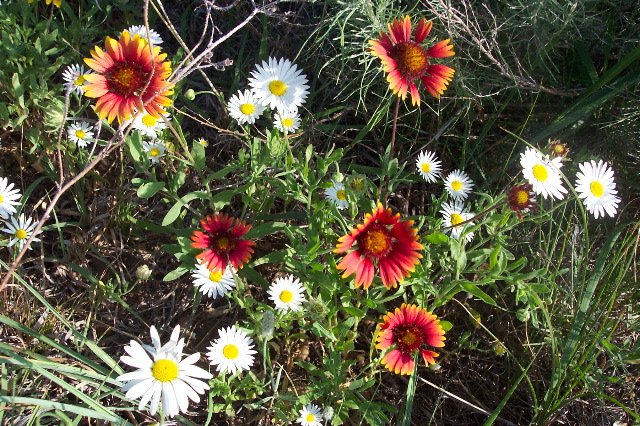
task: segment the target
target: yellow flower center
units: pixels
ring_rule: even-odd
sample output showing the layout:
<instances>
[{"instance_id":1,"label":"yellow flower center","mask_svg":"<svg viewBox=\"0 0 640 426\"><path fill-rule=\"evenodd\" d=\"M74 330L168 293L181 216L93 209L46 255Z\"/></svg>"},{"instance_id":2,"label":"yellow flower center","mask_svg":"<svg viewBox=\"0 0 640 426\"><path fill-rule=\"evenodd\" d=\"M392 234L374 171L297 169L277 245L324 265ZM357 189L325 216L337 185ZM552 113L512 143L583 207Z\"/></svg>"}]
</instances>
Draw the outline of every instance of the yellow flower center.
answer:
<instances>
[{"instance_id":1,"label":"yellow flower center","mask_svg":"<svg viewBox=\"0 0 640 426\"><path fill-rule=\"evenodd\" d=\"M557 154L561 154L564 153L565 149L563 145L561 144L555 144L553 148L554 150Z\"/></svg>"},{"instance_id":2,"label":"yellow flower center","mask_svg":"<svg viewBox=\"0 0 640 426\"><path fill-rule=\"evenodd\" d=\"M600 182L596 181L592 181L590 184L590 190L593 195L594 196L598 198L602 197L604 193L604 188L602 184Z\"/></svg>"},{"instance_id":3,"label":"yellow flower center","mask_svg":"<svg viewBox=\"0 0 640 426\"><path fill-rule=\"evenodd\" d=\"M151 150L149 152L150 156L155 158L156 157L160 155L160 151L159 149L154 147L155 148L151 148Z\"/></svg>"},{"instance_id":4,"label":"yellow flower center","mask_svg":"<svg viewBox=\"0 0 640 426\"><path fill-rule=\"evenodd\" d=\"M290 303L293 299L293 294L291 291L287 290L282 290L279 296L279 299L284 303Z\"/></svg>"},{"instance_id":5,"label":"yellow flower center","mask_svg":"<svg viewBox=\"0 0 640 426\"><path fill-rule=\"evenodd\" d=\"M0 204L2 204L4 200L4 196L0 194Z\"/></svg>"},{"instance_id":6,"label":"yellow flower center","mask_svg":"<svg viewBox=\"0 0 640 426\"><path fill-rule=\"evenodd\" d=\"M221 281L223 274L222 272L218 270L213 270L215 271L211 271L209 275L209 280L210 280L217 283Z\"/></svg>"},{"instance_id":7,"label":"yellow flower center","mask_svg":"<svg viewBox=\"0 0 640 426\"><path fill-rule=\"evenodd\" d=\"M295 121L291 118L287 117L282 120L282 123L285 128L290 128L293 126L294 122Z\"/></svg>"},{"instance_id":8,"label":"yellow flower center","mask_svg":"<svg viewBox=\"0 0 640 426\"><path fill-rule=\"evenodd\" d=\"M75 131L75 136L79 139L84 139L86 136L86 132L83 130L79 129Z\"/></svg>"},{"instance_id":9,"label":"yellow flower center","mask_svg":"<svg viewBox=\"0 0 640 426\"><path fill-rule=\"evenodd\" d=\"M153 127L157 124L158 120L157 118L149 114L145 114L142 118L141 120L144 125L148 127Z\"/></svg>"},{"instance_id":10,"label":"yellow flower center","mask_svg":"<svg viewBox=\"0 0 640 426\"><path fill-rule=\"evenodd\" d=\"M391 239L388 234L384 230L380 229L372 229L366 233L363 239L363 245L366 251L375 256L377 256L388 250L391 244Z\"/></svg>"},{"instance_id":11,"label":"yellow flower center","mask_svg":"<svg viewBox=\"0 0 640 426\"><path fill-rule=\"evenodd\" d=\"M220 249L225 250L229 248L229 239L226 237L220 237L216 242L216 246Z\"/></svg>"},{"instance_id":12,"label":"yellow flower center","mask_svg":"<svg viewBox=\"0 0 640 426\"><path fill-rule=\"evenodd\" d=\"M311 413L308 413L305 418L306 422L311 422L315 421L315 415Z\"/></svg>"},{"instance_id":13,"label":"yellow flower center","mask_svg":"<svg viewBox=\"0 0 640 426\"><path fill-rule=\"evenodd\" d=\"M223 356L228 359L232 360L236 359L239 355L239 350L237 346L233 344L228 344L223 347Z\"/></svg>"},{"instance_id":14,"label":"yellow flower center","mask_svg":"<svg viewBox=\"0 0 640 426\"><path fill-rule=\"evenodd\" d=\"M250 115L255 112L255 107L254 105L249 103L245 103L240 106L240 110L242 114L246 115Z\"/></svg>"},{"instance_id":15,"label":"yellow flower center","mask_svg":"<svg viewBox=\"0 0 640 426\"><path fill-rule=\"evenodd\" d=\"M418 339L418 338L415 333L411 330L407 330L400 338L399 340L406 345L409 346L413 345Z\"/></svg>"},{"instance_id":16,"label":"yellow flower center","mask_svg":"<svg viewBox=\"0 0 640 426\"><path fill-rule=\"evenodd\" d=\"M548 173L547 169L544 165L540 164L537 164L533 166L532 171L534 178L539 181L543 182L547 180L548 178Z\"/></svg>"},{"instance_id":17,"label":"yellow flower center","mask_svg":"<svg viewBox=\"0 0 640 426\"><path fill-rule=\"evenodd\" d=\"M423 163L421 166L421 168L422 172L427 173L429 173L431 169L431 167L429 163Z\"/></svg>"},{"instance_id":18,"label":"yellow flower center","mask_svg":"<svg viewBox=\"0 0 640 426\"><path fill-rule=\"evenodd\" d=\"M208 145L208 141L206 139L202 138L199 138L197 142L202 146L206 148Z\"/></svg>"},{"instance_id":19,"label":"yellow flower center","mask_svg":"<svg viewBox=\"0 0 640 426\"><path fill-rule=\"evenodd\" d=\"M16 238L21 240L26 239L28 234L26 230L22 229L18 229L17 231L16 229L15 236Z\"/></svg>"},{"instance_id":20,"label":"yellow flower center","mask_svg":"<svg viewBox=\"0 0 640 426\"><path fill-rule=\"evenodd\" d=\"M526 205L529 201L529 194L527 191L523 190L518 190L516 193L516 201L518 205Z\"/></svg>"},{"instance_id":21,"label":"yellow flower center","mask_svg":"<svg viewBox=\"0 0 640 426\"><path fill-rule=\"evenodd\" d=\"M366 185L364 179L360 178L353 178L350 183L350 188L355 192L365 191L364 190Z\"/></svg>"},{"instance_id":22,"label":"yellow flower center","mask_svg":"<svg viewBox=\"0 0 640 426\"><path fill-rule=\"evenodd\" d=\"M161 382L169 382L174 380L178 377L179 371L178 365L174 361L166 359L160 359L153 364L152 370L152 374L154 378Z\"/></svg>"},{"instance_id":23,"label":"yellow flower center","mask_svg":"<svg viewBox=\"0 0 640 426\"><path fill-rule=\"evenodd\" d=\"M462 182L458 180L455 180L451 182L451 188L455 191L459 191L463 188L463 184Z\"/></svg>"},{"instance_id":24,"label":"yellow flower center","mask_svg":"<svg viewBox=\"0 0 640 426\"><path fill-rule=\"evenodd\" d=\"M457 213L451 213L450 217L450 221L452 226L457 226L461 223L465 221L464 220L463 216Z\"/></svg>"},{"instance_id":25,"label":"yellow flower center","mask_svg":"<svg viewBox=\"0 0 640 426\"><path fill-rule=\"evenodd\" d=\"M336 194L336 198L341 201L347 200L346 199L346 191L342 189L340 190L338 190Z\"/></svg>"},{"instance_id":26,"label":"yellow flower center","mask_svg":"<svg viewBox=\"0 0 640 426\"><path fill-rule=\"evenodd\" d=\"M147 82L147 74L140 66L123 63L118 63L106 76L110 91L122 96L130 96L138 94Z\"/></svg>"},{"instance_id":27,"label":"yellow flower center","mask_svg":"<svg viewBox=\"0 0 640 426\"><path fill-rule=\"evenodd\" d=\"M83 86L86 81L86 80L83 75L79 75L74 81L74 84L77 86Z\"/></svg>"},{"instance_id":28,"label":"yellow flower center","mask_svg":"<svg viewBox=\"0 0 640 426\"><path fill-rule=\"evenodd\" d=\"M273 94L277 96L281 96L285 94L287 90L287 84L280 80L274 80L269 83L269 91Z\"/></svg>"},{"instance_id":29,"label":"yellow flower center","mask_svg":"<svg viewBox=\"0 0 640 426\"><path fill-rule=\"evenodd\" d=\"M428 55L425 49L414 42L403 42L393 47L390 52L390 56L397 62L398 69L403 77L412 80L420 77L424 75L429 65Z\"/></svg>"}]
</instances>

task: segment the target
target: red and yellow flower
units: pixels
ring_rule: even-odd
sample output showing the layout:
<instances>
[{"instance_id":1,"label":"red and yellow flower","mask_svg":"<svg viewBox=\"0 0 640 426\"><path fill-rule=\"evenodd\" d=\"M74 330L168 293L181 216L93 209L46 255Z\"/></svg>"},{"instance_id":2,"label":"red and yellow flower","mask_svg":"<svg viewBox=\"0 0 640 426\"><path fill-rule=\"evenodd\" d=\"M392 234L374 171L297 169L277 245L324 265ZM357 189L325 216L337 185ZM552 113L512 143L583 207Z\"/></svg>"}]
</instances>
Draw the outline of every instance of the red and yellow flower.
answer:
<instances>
[{"instance_id":1,"label":"red and yellow flower","mask_svg":"<svg viewBox=\"0 0 640 426\"><path fill-rule=\"evenodd\" d=\"M517 213L519 219L522 220L522 212L536 211L537 207L537 202L532 184L526 183L524 184L512 186L509 190L507 197L507 203L511 209Z\"/></svg>"},{"instance_id":2,"label":"red and yellow flower","mask_svg":"<svg viewBox=\"0 0 640 426\"><path fill-rule=\"evenodd\" d=\"M401 221L399 214L392 215L391 209L386 209L379 203L370 214L366 214L364 222L356 227L348 234L340 238L334 253L345 253L353 248L336 267L344 271L343 278L355 273L355 287L363 286L367 290L373 281L375 269L379 270L381 280L386 288L393 288L412 272L422 256L418 251L424 247L419 243L416 229L412 227L414 221L408 220Z\"/></svg>"},{"instance_id":3,"label":"red and yellow flower","mask_svg":"<svg viewBox=\"0 0 640 426\"><path fill-rule=\"evenodd\" d=\"M85 63L96 72L84 76L88 84L84 86L86 96L98 99L95 109L101 119L106 118L110 123L117 117L120 123L130 119L136 112L145 111L153 117L160 118L165 112L164 108L173 104L169 96L173 94L173 85L166 80L171 74L171 63L165 60L167 55L158 47L151 49L146 39L136 35L131 37L129 31L123 31L118 41L107 36L104 50L97 46L90 52L92 57L84 59Z\"/></svg>"},{"instance_id":4,"label":"red and yellow flower","mask_svg":"<svg viewBox=\"0 0 640 426\"><path fill-rule=\"evenodd\" d=\"M241 269L246 262L251 258L254 242L242 238L252 227L241 220L229 216L225 214L214 214L204 218L200 221L203 229L194 231L191 237L192 243L192 247L198 249L203 249L203 252L196 256L212 271L224 271L229 263L236 269Z\"/></svg>"},{"instance_id":5,"label":"red and yellow flower","mask_svg":"<svg viewBox=\"0 0 640 426\"><path fill-rule=\"evenodd\" d=\"M417 305L402 304L401 308L396 308L394 312L388 312L383 318L383 322L378 324L379 330L376 340L376 348L383 350L391 349L386 353L381 362L388 370L397 374L411 374L414 369L414 352L419 351L427 366L435 363L435 359L439 354L426 348L426 346L436 348L445 346L445 332L436 316Z\"/></svg>"},{"instance_id":6,"label":"red and yellow flower","mask_svg":"<svg viewBox=\"0 0 640 426\"><path fill-rule=\"evenodd\" d=\"M433 97L438 98L444 93L455 72L452 68L444 65L431 63L431 58L446 58L454 55L453 47L450 43L450 39L443 40L428 48L423 47L422 43L429 34L432 28L432 23L423 18L417 24L412 38L412 25L410 16L405 16L404 18L394 19L392 24L388 24L389 34L381 32L378 39L369 41L370 45L370 52L381 60L392 92L405 100L407 93L411 93L412 105L420 105L420 95L415 81L420 80L427 90Z\"/></svg>"}]
</instances>

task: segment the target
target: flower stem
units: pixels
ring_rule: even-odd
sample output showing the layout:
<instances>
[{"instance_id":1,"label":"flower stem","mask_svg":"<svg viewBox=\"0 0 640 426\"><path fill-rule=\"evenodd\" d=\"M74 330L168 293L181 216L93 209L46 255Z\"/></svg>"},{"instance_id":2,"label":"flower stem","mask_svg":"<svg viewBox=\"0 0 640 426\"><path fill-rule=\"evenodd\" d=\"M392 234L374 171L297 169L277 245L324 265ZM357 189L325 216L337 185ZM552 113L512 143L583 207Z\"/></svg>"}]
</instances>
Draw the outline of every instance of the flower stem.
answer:
<instances>
[{"instance_id":1,"label":"flower stem","mask_svg":"<svg viewBox=\"0 0 640 426\"><path fill-rule=\"evenodd\" d=\"M399 114L400 102L400 98L398 95L397 99L394 112L391 137L389 153L389 160L391 160L395 153L395 144L397 129L397 122ZM388 174L385 178L384 185L381 184L380 192L383 203L386 207L387 202L387 198L389 189L390 177Z\"/></svg>"}]
</instances>

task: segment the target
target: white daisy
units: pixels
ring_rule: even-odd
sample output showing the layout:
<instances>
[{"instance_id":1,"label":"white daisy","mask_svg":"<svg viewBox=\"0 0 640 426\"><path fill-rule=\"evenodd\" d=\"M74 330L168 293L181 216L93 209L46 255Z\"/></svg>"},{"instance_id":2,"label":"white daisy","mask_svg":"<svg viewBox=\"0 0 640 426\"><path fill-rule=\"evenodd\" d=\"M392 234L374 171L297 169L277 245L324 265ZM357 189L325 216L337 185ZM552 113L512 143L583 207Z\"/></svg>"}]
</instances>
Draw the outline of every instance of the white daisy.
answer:
<instances>
[{"instance_id":1,"label":"white daisy","mask_svg":"<svg viewBox=\"0 0 640 426\"><path fill-rule=\"evenodd\" d=\"M164 114L164 118L160 117L155 117L145 111L136 115L132 124L132 128L139 131L144 136L152 138L157 138L160 133L168 127L165 120L170 121L170 117L168 113Z\"/></svg>"},{"instance_id":2,"label":"white daisy","mask_svg":"<svg viewBox=\"0 0 640 426\"><path fill-rule=\"evenodd\" d=\"M86 74L86 70L83 65L79 64L72 64L66 68L62 75L65 82L64 85L65 89L73 91L80 95L84 93L83 87L86 83L84 76Z\"/></svg>"},{"instance_id":3,"label":"white daisy","mask_svg":"<svg viewBox=\"0 0 640 426\"><path fill-rule=\"evenodd\" d=\"M274 117L274 125L277 129L286 134L288 133L292 133L299 128L301 119L296 107L285 109L276 113Z\"/></svg>"},{"instance_id":4,"label":"white daisy","mask_svg":"<svg viewBox=\"0 0 640 426\"><path fill-rule=\"evenodd\" d=\"M606 212L610 217L614 217L617 212L617 207L621 200L617 195L616 185L614 181L614 173L607 163L601 160L597 164L594 160L579 164L580 171L577 173L576 190L590 213L592 213L597 220L600 216L604 217Z\"/></svg>"},{"instance_id":5,"label":"white daisy","mask_svg":"<svg viewBox=\"0 0 640 426\"><path fill-rule=\"evenodd\" d=\"M215 299L223 296L228 292L235 288L235 283L231 267L227 266L224 272L216 270L211 272L205 264L199 263L196 268L192 273L193 285L198 288L202 294Z\"/></svg>"},{"instance_id":6,"label":"white daisy","mask_svg":"<svg viewBox=\"0 0 640 426\"><path fill-rule=\"evenodd\" d=\"M127 355L121 356L120 361L138 370L118 376L116 380L124 382L123 389L127 398L134 400L140 398L138 409L142 410L150 400L149 413L154 416L162 399L162 412L169 417L173 417L181 412L186 413L190 399L196 403L200 401L199 394L203 394L209 387L207 383L198 379L209 379L213 377L208 371L194 365L199 359L201 355L197 352L182 359L183 355L184 338L178 340L180 326L175 326L170 341L162 346L155 327L151 326L150 331L153 347L142 345L133 340L124 348Z\"/></svg>"},{"instance_id":7,"label":"white daisy","mask_svg":"<svg viewBox=\"0 0 640 426\"><path fill-rule=\"evenodd\" d=\"M462 201L466 199L473 188L474 184L468 175L464 172L457 169L448 174L445 180L445 188L454 201Z\"/></svg>"},{"instance_id":8,"label":"white daisy","mask_svg":"<svg viewBox=\"0 0 640 426\"><path fill-rule=\"evenodd\" d=\"M336 205L337 208L341 210L349 206L349 202L347 198L345 187L342 183L333 181L331 186L325 190L325 197Z\"/></svg>"},{"instance_id":9,"label":"white daisy","mask_svg":"<svg viewBox=\"0 0 640 426\"><path fill-rule=\"evenodd\" d=\"M441 161L437 160L435 153L430 151L426 150L421 152L417 159L416 164L418 171L427 182L435 182L441 173Z\"/></svg>"},{"instance_id":10,"label":"white daisy","mask_svg":"<svg viewBox=\"0 0 640 426\"><path fill-rule=\"evenodd\" d=\"M143 148L147 154L148 157L152 164L154 164L158 162L160 158L164 156L166 150L166 146L162 141L158 140L154 140L150 142L143 142Z\"/></svg>"},{"instance_id":11,"label":"white daisy","mask_svg":"<svg viewBox=\"0 0 640 426\"><path fill-rule=\"evenodd\" d=\"M523 175L532 186L535 193L542 196L546 199L549 195L551 198L562 199L567 191L563 186L559 170L562 166L562 162L560 158L551 159L532 148L528 147L521 155L520 160L521 167L523 168Z\"/></svg>"},{"instance_id":12,"label":"white daisy","mask_svg":"<svg viewBox=\"0 0 640 426\"><path fill-rule=\"evenodd\" d=\"M127 29L131 37L137 34L142 38L147 39L147 31L145 25L133 25ZM161 36L153 29L149 29L150 41L155 46L159 45L163 43Z\"/></svg>"},{"instance_id":13,"label":"white daisy","mask_svg":"<svg viewBox=\"0 0 640 426\"><path fill-rule=\"evenodd\" d=\"M443 225L446 228L445 232L449 233L454 238L459 239L465 229L473 225L473 221L460 225L461 223L473 218L474 214L464 211L464 204L460 201L455 201L452 203L443 202L442 206L442 210L440 211L443 215ZM474 236L474 232L468 232L464 234L465 242L470 242Z\"/></svg>"},{"instance_id":14,"label":"white daisy","mask_svg":"<svg viewBox=\"0 0 640 426\"><path fill-rule=\"evenodd\" d=\"M304 291L305 293L305 288L296 277L289 275L289 276L278 278L272 283L268 291L270 298L274 303L277 309L285 311L301 311L301 305L305 300Z\"/></svg>"},{"instance_id":15,"label":"white daisy","mask_svg":"<svg viewBox=\"0 0 640 426\"><path fill-rule=\"evenodd\" d=\"M92 127L90 123L83 121L71 124L67 129L67 135L70 141L74 143L80 148L85 148L90 141L94 138L94 132L92 131Z\"/></svg>"},{"instance_id":16,"label":"white daisy","mask_svg":"<svg viewBox=\"0 0 640 426\"><path fill-rule=\"evenodd\" d=\"M20 251L33 232L37 224L30 216L27 220L22 213L17 219L14 215L11 217L9 222L5 223L6 227L1 230L11 235L8 247L15 245L17 250ZM32 242L40 241L40 239L34 236ZM30 245L29 250L32 249Z\"/></svg>"},{"instance_id":17,"label":"white daisy","mask_svg":"<svg viewBox=\"0 0 640 426\"><path fill-rule=\"evenodd\" d=\"M227 109L231 117L236 120L240 124L254 124L256 119L262 114L265 108L255 97L251 90L247 89L247 90L239 92L231 97L228 103Z\"/></svg>"},{"instance_id":18,"label":"white daisy","mask_svg":"<svg viewBox=\"0 0 640 426\"><path fill-rule=\"evenodd\" d=\"M277 59L270 57L267 61L263 61L261 65L257 65L256 70L251 73L252 77L249 79L249 83L255 96L264 105L279 111L283 111L288 108L301 106L304 102L309 92L308 80L298 69L296 65L291 63L288 59Z\"/></svg>"},{"instance_id":19,"label":"white daisy","mask_svg":"<svg viewBox=\"0 0 640 426\"><path fill-rule=\"evenodd\" d=\"M303 426L322 426L323 417L322 410L320 407L313 404L309 404L299 411L300 415L296 422Z\"/></svg>"},{"instance_id":20,"label":"white daisy","mask_svg":"<svg viewBox=\"0 0 640 426\"><path fill-rule=\"evenodd\" d=\"M9 183L7 178L0 177L0 217L7 219L16 212L15 206L21 205L18 201L21 197L20 191L15 186L13 183Z\"/></svg>"},{"instance_id":21,"label":"white daisy","mask_svg":"<svg viewBox=\"0 0 640 426\"><path fill-rule=\"evenodd\" d=\"M205 148L207 148L209 144L209 142L204 138L200 138L196 140L196 143L200 145Z\"/></svg>"},{"instance_id":22,"label":"white daisy","mask_svg":"<svg viewBox=\"0 0 640 426\"><path fill-rule=\"evenodd\" d=\"M254 348L253 340L244 332L233 326L226 328L219 329L219 338L212 342L212 346L208 347L209 351L207 356L211 364L216 366L217 371L221 373L229 372L231 374L244 370L250 369L254 362L254 356L257 352L251 348Z\"/></svg>"}]
</instances>

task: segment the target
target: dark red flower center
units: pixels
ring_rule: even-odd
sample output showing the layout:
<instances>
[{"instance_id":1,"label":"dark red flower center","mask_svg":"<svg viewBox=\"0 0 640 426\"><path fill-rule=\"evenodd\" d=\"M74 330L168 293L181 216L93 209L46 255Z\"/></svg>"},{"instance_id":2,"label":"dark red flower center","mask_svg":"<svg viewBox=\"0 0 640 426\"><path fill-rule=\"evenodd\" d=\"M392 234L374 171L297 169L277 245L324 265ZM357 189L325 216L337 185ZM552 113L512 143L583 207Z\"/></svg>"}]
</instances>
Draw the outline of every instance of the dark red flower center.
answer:
<instances>
[{"instance_id":1,"label":"dark red flower center","mask_svg":"<svg viewBox=\"0 0 640 426\"><path fill-rule=\"evenodd\" d=\"M141 90L143 89L148 79L148 74L141 65L137 64L123 63L116 63L106 75L110 91L122 96L126 96L139 95Z\"/></svg>"},{"instance_id":2,"label":"dark red flower center","mask_svg":"<svg viewBox=\"0 0 640 426\"><path fill-rule=\"evenodd\" d=\"M412 80L423 77L424 76L429 66L429 57L426 50L415 42L407 41L409 42L403 42L393 46L388 55L397 62L397 67L402 76L407 79Z\"/></svg>"},{"instance_id":3,"label":"dark red flower center","mask_svg":"<svg viewBox=\"0 0 640 426\"><path fill-rule=\"evenodd\" d=\"M394 341L399 351L405 354L413 352L421 346L424 342L424 338L423 331L418 327L411 324L401 325L393 329Z\"/></svg>"},{"instance_id":4,"label":"dark red flower center","mask_svg":"<svg viewBox=\"0 0 640 426\"><path fill-rule=\"evenodd\" d=\"M380 258L387 254L390 250L392 246L392 238L388 229L381 225L375 224L361 234L358 240L358 244L365 252L368 255L375 258Z\"/></svg>"},{"instance_id":5,"label":"dark red flower center","mask_svg":"<svg viewBox=\"0 0 640 426\"><path fill-rule=\"evenodd\" d=\"M215 234L209 234L210 242L210 246L213 251L220 255L228 255L231 251L235 249L237 244L235 238L231 236L226 233L219 233Z\"/></svg>"}]
</instances>

